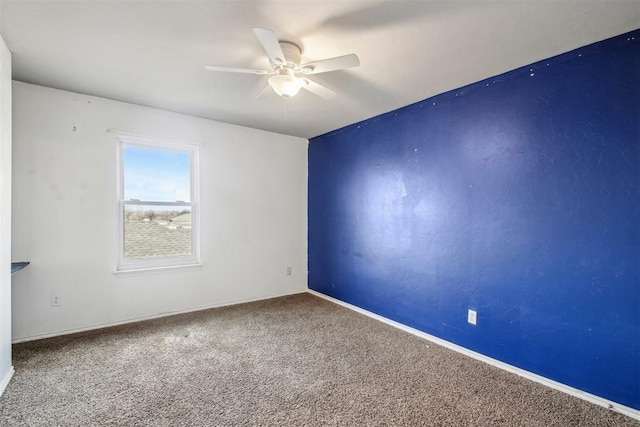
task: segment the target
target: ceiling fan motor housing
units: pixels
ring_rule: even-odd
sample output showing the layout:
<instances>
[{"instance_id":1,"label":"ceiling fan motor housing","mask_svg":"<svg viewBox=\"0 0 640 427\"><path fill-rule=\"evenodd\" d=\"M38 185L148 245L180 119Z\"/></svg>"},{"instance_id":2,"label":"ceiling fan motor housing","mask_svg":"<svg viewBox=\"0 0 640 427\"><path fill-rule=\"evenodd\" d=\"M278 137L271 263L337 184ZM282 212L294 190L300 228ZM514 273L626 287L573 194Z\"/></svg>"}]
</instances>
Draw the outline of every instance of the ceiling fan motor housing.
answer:
<instances>
[{"instance_id":1,"label":"ceiling fan motor housing","mask_svg":"<svg viewBox=\"0 0 640 427\"><path fill-rule=\"evenodd\" d=\"M280 67L285 67L293 69L297 71L299 67L301 60L301 49L296 45L292 43L288 42L280 41L279 43L281 47L283 53L285 57L284 59L285 63L283 64L272 64L276 69Z\"/></svg>"}]
</instances>

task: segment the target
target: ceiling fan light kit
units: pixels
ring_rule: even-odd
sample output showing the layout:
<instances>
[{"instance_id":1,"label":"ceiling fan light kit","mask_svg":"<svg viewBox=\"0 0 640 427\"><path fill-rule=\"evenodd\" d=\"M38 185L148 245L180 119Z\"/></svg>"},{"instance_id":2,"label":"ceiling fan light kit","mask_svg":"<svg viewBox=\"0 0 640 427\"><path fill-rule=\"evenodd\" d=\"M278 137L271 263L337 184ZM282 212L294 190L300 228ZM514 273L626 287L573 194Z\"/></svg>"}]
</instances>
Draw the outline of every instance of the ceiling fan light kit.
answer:
<instances>
[{"instance_id":1,"label":"ceiling fan light kit","mask_svg":"<svg viewBox=\"0 0 640 427\"><path fill-rule=\"evenodd\" d=\"M269 86L281 97L293 97L303 88L325 99L330 98L336 94L329 89L309 79L296 76L296 72L306 75L334 71L359 66L359 60L355 53L305 64L301 64L301 51L300 47L292 43L278 40L272 30L261 28L254 28L254 32L267 54L272 70L257 70L253 69L218 66L205 66L206 71L212 71L242 73L261 75L272 75L268 80Z\"/></svg>"},{"instance_id":2,"label":"ceiling fan light kit","mask_svg":"<svg viewBox=\"0 0 640 427\"><path fill-rule=\"evenodd\" d=\"M278 71L278 74L273 76L268 79L268 83L279 96L288 97L292 97L296 95L302 87L306 85L305 79L294 76L292 70L284 68Z\"/></svg>"}]
</instances>

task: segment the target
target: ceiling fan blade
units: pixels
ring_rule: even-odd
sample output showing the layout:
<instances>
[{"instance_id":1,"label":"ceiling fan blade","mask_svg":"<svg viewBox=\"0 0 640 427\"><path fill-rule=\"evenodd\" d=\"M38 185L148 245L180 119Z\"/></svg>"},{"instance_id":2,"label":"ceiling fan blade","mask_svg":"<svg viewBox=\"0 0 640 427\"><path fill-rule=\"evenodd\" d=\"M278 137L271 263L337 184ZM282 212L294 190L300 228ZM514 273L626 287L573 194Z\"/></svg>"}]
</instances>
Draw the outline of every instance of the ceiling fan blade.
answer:
<instances>
[{"instance_id":1,"label":"ceiling fan blade","mask_svg":"<svg viewBox=\"0 0 640 427\"><path fill-rule=\"evenodd\" d=\"M265 75L270 73L269 71L265 70L254 69L242 68L229 67L217 66L204 66L205 70L210 71L241 73L254 74L261 75Z\"/></svg>"},{"instance_id":2,"label":"ceiling fan blade","mask_svg":"<svg viewBox=\"0 0 640 427\"><path fill-rule=\"evenodd\" d=\"M315 74L333 71L347 68L356 67L360 65L359 57L355 54L351 54L342 56L304 64L300 65L300 71L305 74Z\"/></svg>"},{"instance_id":3,"label":"ceiling fan blade","mask_svg":"<svg viewBox=\"0 0 640 427\"><path fill-rule=\"evenodd\" d=\"M330 99L336 96L336 93L329 89L313 81L308 79L304 79L306 84L302 88L306 89L312 93L325 99Z\"/></svg>"},{"instance_id":4,"label":"ceiling fan blade","mask_svg":"<svg viewBox=\"0 0 640 427\"><path fill-rule=\"evenodd\" d=\"M254 32L260 42L264 48L272 64L279 66L287 62L283 52L279 42L275 34L272 30L261 28L253 28Z\"/></svg>"}]
</instances>

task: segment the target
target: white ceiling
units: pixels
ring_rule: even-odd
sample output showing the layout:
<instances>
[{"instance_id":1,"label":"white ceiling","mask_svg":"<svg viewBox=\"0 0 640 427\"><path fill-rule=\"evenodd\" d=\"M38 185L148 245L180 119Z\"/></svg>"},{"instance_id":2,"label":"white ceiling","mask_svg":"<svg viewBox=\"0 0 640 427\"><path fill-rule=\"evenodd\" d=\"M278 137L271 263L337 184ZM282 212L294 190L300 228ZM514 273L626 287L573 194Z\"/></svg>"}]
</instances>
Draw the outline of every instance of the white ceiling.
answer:
<instances>
[{"instance_id":1,"label":"white ceiling","mask_svg":"<svg viewBox=\"0 0 640 427\"><path fill-rule=\"evenodd\" d=\"M640 27L640 1L482 1L378 1L176 1L1 1L0 6L0 31L13 54L13 75L16 80L164 109L286 134L309 138L542 59ZM253 26L273 29L280 40L292 41L302 47L305 62L353 53L360 57L361 67L312 76L316 81L339 93L330 102L305 91L287 101L269 91L257 101L255 97L266 85L266 76L207 72L202 67L207 64L257 68L269 67L266 54L252 31Z\"/></svg>"}]
</instances>

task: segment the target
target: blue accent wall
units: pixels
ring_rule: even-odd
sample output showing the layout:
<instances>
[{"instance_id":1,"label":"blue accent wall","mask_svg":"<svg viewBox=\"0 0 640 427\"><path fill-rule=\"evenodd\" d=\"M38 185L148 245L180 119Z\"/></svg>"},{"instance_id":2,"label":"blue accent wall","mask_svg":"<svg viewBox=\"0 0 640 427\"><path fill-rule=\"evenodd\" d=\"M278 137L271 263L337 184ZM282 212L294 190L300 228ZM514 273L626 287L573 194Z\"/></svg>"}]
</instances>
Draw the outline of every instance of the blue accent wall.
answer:
<instances>
[{"instance_id":1,"label":"blue accent wall","mask_svg":"<svg viewBox=\"0 0 640 427\"><path fill-rule=\"evenodd\" d=\"M312 139L309 146L309 288L339 299L504 362L616 402L640 410L640 29L455 90ZM477 309L478 325L467 324L467 309Z\"/></svg>"}]
</instances>

